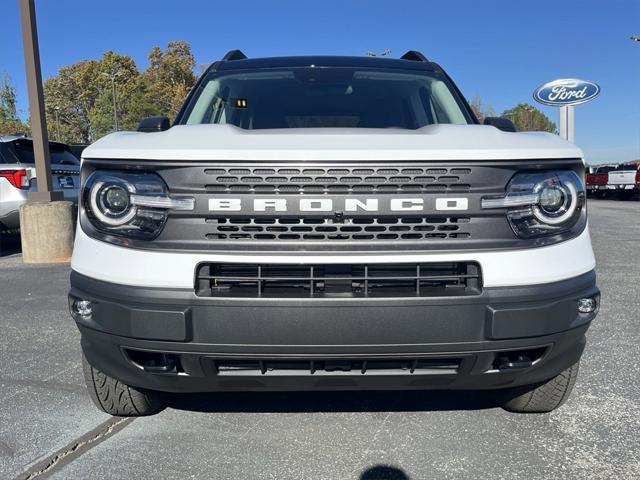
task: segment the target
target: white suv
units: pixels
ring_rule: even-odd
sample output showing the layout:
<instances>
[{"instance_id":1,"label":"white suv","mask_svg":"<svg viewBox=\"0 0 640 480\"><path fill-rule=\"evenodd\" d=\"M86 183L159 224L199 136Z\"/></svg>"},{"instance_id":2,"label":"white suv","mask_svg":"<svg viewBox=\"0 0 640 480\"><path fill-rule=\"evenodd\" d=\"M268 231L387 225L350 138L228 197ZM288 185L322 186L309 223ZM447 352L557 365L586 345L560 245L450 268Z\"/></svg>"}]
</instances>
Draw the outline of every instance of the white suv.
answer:
<instances>
[{"instance_id":1,"label":"white suv","mask_svg":"<svg viewBox=\"0 0 640 480\"><path fill-rule=\"evenodd\" d=\"M19 230L19 207L27 201L28 193L37 189L37 183L32 139L21 136L0 136L0 233L15 232ZM52 166L51 177L53 189L63 191L64 199L77 203L80 182L79 181L80 162L72 153L67 145L50 141L49 146Z\"/></svg>"},{"instance_id":2,"label":"white suv","mask_svg":"<svg viewBox=\"0 0 640 480\"><path fill-rule=\"evenodd\" d=\"M549 411L564 403L575 381L587 329L597 312L599 299L587 221L582 151L549 133L518 133L505 119L490 119L480 126L466 101L441 67L414 51L400 58L302 57L251 59L234 50L203 73L171 128L164 117L143 120L139 132L111 134L87 148L83 153L81 209L72 264L70 310L82 334L85 375L91 396L101 409L115 415L153 414L164 406L162 392L339 389L492 389L505 409L526 412Z\"/></svg>"}]
</instances>

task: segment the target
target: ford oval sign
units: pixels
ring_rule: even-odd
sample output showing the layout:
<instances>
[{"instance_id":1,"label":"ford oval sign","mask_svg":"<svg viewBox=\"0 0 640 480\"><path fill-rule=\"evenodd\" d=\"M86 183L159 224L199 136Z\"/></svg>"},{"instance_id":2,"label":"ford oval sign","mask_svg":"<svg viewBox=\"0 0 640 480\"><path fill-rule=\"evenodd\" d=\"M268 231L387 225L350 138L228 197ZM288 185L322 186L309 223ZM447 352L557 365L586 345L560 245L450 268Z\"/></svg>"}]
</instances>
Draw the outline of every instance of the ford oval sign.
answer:
<instances>
[{"instance_id":1,"label":"ford oval sign","mask_svg":"<svg viewBox=\"0 0 640 480\"><path fill-rule=\"evenodd\" d=\"M578 79L559 79L547 83L536 89L534 93L534 99L542 104L554 106L563 106L574 105L584 103L596 97L600 92L600 87L596 83Z\"/></svg>"}]
</instances>

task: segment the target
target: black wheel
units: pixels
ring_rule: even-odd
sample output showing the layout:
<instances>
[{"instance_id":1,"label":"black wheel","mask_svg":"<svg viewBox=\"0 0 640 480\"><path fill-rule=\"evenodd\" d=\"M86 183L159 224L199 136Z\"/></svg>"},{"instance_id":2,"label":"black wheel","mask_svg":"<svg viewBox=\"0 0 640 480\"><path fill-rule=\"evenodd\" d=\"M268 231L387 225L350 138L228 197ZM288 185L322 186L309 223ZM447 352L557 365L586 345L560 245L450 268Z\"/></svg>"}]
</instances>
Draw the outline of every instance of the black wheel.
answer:
<instances>
[{"instance_id":1,"label":"black wheel","mask_svg":"<svg viewBox=\"0 0 640 480\"><path fill-rule=\"evenodd\" d=\"M519 388L505 392L501 392L501 398L498 399L501 406L508 411L520 413L546 413L554 410L561 406L568 398L575 384L578 375L579 365L579 361L555 377L543 383Z\"/></svg>"},{"instance_id":2,"label":"black wheel","mask_svg":"<svg viewBox=\"0 0 640 480\"><path fill-rule=\"evenodd\" d=\"M160 393L131 387L103 373L90 365L83 354L82 358L84 378L90 395L95 405L106 413L116 416L142 416L154 414L164 409L165 403Z\"/></svg>"}]
</instances>

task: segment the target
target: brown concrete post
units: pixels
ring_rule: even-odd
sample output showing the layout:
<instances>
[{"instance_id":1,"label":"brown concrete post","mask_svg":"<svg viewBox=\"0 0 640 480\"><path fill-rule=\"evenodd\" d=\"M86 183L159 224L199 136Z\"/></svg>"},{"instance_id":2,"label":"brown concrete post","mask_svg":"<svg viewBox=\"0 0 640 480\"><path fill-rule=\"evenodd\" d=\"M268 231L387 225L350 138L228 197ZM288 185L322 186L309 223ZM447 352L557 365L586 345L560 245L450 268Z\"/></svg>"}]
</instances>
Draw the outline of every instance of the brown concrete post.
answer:
<instances>
[{"instance_id":1,"label":"brown concrete post","mask_svg":"<svg viewBox=\"0 0 640 480\"><path fill-rule=\"evenodd\" d=\"M29 202L20 207L20 225L28 225L27 229L21 228L22 255L24 263L61 263L70 261L73 248L75 219L73 202L65 201L55 202Z\"/></svg>"}]
</instances>

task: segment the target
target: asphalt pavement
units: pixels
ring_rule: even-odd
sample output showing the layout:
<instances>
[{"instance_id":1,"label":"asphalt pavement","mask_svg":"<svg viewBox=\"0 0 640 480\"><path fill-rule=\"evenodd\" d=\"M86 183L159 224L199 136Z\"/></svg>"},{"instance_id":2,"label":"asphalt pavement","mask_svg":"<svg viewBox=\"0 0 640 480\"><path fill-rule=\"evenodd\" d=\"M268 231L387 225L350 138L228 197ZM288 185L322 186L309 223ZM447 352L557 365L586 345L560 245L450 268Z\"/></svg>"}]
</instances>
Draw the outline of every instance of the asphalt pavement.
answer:
<instances>
[{"instance_id":1,"label":"asphalt pavement","mask_svg":"<svg viewBox=\"0 0 640 480\"><path fill-rule=\"evenodd\" d=\"M581 479L640 478L640 233L640 201L594 200L589 202L590 226L598 263L598 280L602 293L602 308L590 331L575 392L561 409L546 415L513 414L496 407L485 394L465 392L306 393L175 395L169 408L156 416L134 419L113 418L96 410L84 388L80 364L79 335L67 312L68 265L24 266L16 242L3 240L0 263L0 479L23 478L91 479L104 478L365 479L503 479L526 478Z\"/></svg>"}]
</instances>

